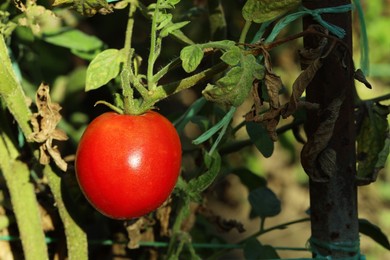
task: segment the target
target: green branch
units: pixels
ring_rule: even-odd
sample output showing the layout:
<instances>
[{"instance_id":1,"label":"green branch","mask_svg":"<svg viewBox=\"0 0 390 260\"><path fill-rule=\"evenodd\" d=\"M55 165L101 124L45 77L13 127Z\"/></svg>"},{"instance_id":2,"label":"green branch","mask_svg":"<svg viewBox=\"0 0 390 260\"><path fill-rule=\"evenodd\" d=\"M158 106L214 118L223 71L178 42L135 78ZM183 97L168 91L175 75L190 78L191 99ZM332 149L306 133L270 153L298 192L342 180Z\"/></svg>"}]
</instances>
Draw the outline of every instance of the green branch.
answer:
<instances>
[{"instance_id":1,"label":"green branch","mask_svg":"<svg viewBox=\"0 0 390 260\"><path fill-rule=\"evenodd\" d=\"M44 233L42 228L41 215L35 194L34 187L30 181L30 172L27 164L17 159L19 155L18 149L12 141L4 128L5 124L1 124L0 149L0 169L4 177L10 196L13 210L17 223L22 243L25 259L30 260L48 259L48 253Z\"/></svg>"},{"instance_id":2,"label":"green branch","mask_svg":"<svg viewBox=\"0 0 390 260\"><path fill-rule=\"evenodd\" d=\"M41 221L39 206L35 196L34 188L30 181L30 171L27 165L16 158L21 157L18 149L11 140L12 133L6 129L7 124L1 124L0 153L0 166L9 190L12 204L16 218L26 259L48 259L46 243ZM8 109L14 117L26 138L32 133L30 122L31 112L27 105L24 92L13 71L12 66L3 37L4 36L0 36L0 96L3 98ZM68 255L69 259L87 259L87 250L86 235L68 214L62 200L62 195L59 182L59 177L53 172L49 166L45 166L44 172L49 180L49 185L59 208L61 220L64 222L65 231L68 247ZM34 156L38 156L38 153L34 152Z\"/></svg>"},{"instance_id":3,"label":"green branch","mask_svg":"<svg viewBox=\"0 0 390 260\"><path fill-rule=\"evenodd\" d=\"M4 100L10 112L14 117L25 136L29 136L32 132L29 122L31 116L31 112L27 106L25 97L20 83L14 73L11 60L9 56L8 49L5 43L3 35L0 35L0 95Z\"/></svg>"},{"instance_id":4,"label":"green branch","mask_svg":"<svg viewBox=\"0 0 390 260\"><path fill-rule=\"evenodd\" d=\"M50 189L53 195L56 202L60 217L63 223L66 237L68 253L68 258L71 260L88 259L88 243L86 234L70 215L64 203L62 194L61 189L61 178L53 171L49 165L46 165L43 170L45 176L47 177Z\"/></svg>"},{"instance_id":5,"label":"green branch","mask_svg":"<svg viewBox=\"0 0 390 260\"><path fill-rule=\"evenodd\" d=\"M178 81L164 85L158 87L151 97L154 100L161 100L169 96L177 93L183 90L194 86L202 81L206 80L211 78L217 74L222 72L228 67L223 61L210 68L198 73Z\"/></svg>"},{"instance_id":6,"label":"green branch","mask_svg":"<svg viewBox=\"0 0 390 260\"><path fill-rule=\"evenodd\" d=\"M157 21L159 10L160 1L158 0L156 4L155 10L152 19L151 31L150 48L149 56L148 60L147 75L148 86L149 90L153 90L156 88L155 83L153 80L154 66L156 60L159 55L161 46L157 46ZM161 43L161 38L159 42Z\"/></svg>"}]
</instances>

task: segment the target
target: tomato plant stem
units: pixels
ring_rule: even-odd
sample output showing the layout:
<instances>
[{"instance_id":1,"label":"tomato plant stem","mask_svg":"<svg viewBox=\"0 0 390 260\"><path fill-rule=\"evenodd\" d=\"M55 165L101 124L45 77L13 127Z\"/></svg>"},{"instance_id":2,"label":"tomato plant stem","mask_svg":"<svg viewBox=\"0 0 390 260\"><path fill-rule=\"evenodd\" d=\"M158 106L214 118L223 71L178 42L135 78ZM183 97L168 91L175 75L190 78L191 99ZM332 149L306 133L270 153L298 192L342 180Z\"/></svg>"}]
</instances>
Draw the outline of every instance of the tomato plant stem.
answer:
<instances>
[{"instance_id":1,"label":"tomato plant stem","mask_svg":"<svg viewBox=\"0 0 390 260\"><path fill-rule=\"evenodd\" d=\"M132 1L130 1L129 13L128 18L126 30L125 41L124 48L125 52L125 56L126 58L124 64L124 68L129 68L131 61L131 46L132 38L134 23L134 14L137 8L137 4Z\"/></svg>"},{"instance_id":2,"label":"tomato plant stem","mask_svg":"<svg viewBox=\"0 0 390 260\"><path fill-rule=\"evenodd\" d=\"M29 122L30 121L31 113L26 104L26 99L23 93L23 90L13 70L11 60L9 57L8 49L5 43L3 35L0 35L0 95L4 100L10 112L14 117L22 131L25 136L29 136L32 132Z\"/></svg>"},{"instance_id":3,"label":"tomato plant stem","mask_svg":"<svg viewBox=\"0 0 390 260\"><path fill-rule=\"evenodd\" d=\"M241 34L239 40L240 43L245 43L246 37L252 23L251 21L246 21L244 26L241 32Z\"/></svg>"},{"instance_id":4,"label":"tomato plant stem","mask_svg":"<svg viewBox=\"0 0 390 260\"><path fill-rule=\"evenodd\" d=\"M153 80L153 74L154 64L160 52L160 50L159 46L157 46L158 41L157 36L157 21L159 9L160 1L158 0L156 4L154 13L152 17L151 36L150 43L150 49L148 61L147 75L148 87L150 91L151 91L155 90L156 86L154 81Z\"/></svg>"},{"instance_id":5,"label":"tomato plant stem","mask_svg":"<svg viewBox=\"0 0 390 260\"><path fill-rule=\"evenodd\" d=\"M217 64L210 68L188 77L181 80L164 85L160 86L153 94L153 99L160 100L164 99L170 95L177 93L183 90L194 86L201 81L209 79L213 76L225 70L227 67L226 63L222 62Z\"/></svg>"},{"instance_id":6,"label":"tomato plant stem","mask_svg":"<svg viewBox=\"0 0 390 260\"><path fill-rule=\"evenodd\" d=\"M56 202L60 217L64 225L64 230L66 237L67 245L67 249L68 259L88 259L88 243L86 234L71 216L66 207L63 200L63 193L61 190L61 179L52 169L49 165L46 165L43 170L45 176L47 177L49 186L52 193Z\"/></svg>"},{"instance_id":7,"label":"tomato plant stem","mask_svg":"<svg viewBox=\"0 0 390 260\"><path fill-rule=\"evenodd\" d=\"M30 180L30 172L27 165L18 159L19 153L17 148L10 138L10 133L7 134L3 126L1 126L0 149L0 169L4 177L10 195L13 211L15 215L21 240L25 259L48 259L47 248L41 221L40 212L35 194L35 190Z\"/></svg>"}]
</instances>

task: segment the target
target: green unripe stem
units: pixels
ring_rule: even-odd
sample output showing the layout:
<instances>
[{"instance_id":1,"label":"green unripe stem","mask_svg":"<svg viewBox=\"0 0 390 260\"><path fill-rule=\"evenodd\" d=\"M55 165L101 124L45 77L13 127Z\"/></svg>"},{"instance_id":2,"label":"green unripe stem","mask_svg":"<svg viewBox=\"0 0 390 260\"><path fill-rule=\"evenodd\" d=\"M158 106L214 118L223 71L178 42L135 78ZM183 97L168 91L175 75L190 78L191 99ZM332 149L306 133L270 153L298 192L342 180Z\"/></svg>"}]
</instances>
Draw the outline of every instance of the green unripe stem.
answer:
<instances>
[{"instance_id":1,"label":"green unripe stem","mask_svg":"<svg viewBox=\"0 0 390 260\"><path fill-rule=\"evenodd\" d=\"M17 222L22 244L25 259L37 260L44 259L48 259L47 247L45 241L45 236L42 227L40 212L35 194L35 190L30 180L30 172L27 165L16 158L20 156L18 150L5 132L1 131L2 133L0 139L0 168L6 182L6 184L10 194L12 206Z\"/></svg>"},{"instance_id":2,"label":"green unripe stem","mask_svg":"<svg viewBox=\"0 0 390 260\"><path fill-rule=\"evenodd\" d=\"M71 260L84 259L88 259L88 245L87 236L80 226L76 223L74 219L69 213L65 205L63 198L63 193L61 190L61 177L56 174L49 165L46 165L43 170L44 174L48 180L48 182L50 189L53 194L60 216L64 226L64 230L66 237L67 246L68 252L68 259Z\"/></svg>"},{"instance_id":3,"label":"green unripe stem","mask_svg":"<svg viewBox=\"0 0 390 260\"><path fill-rule=\"evenodd\" d=\"M153 71L155 62L158 56L160 51L158 46L157 27L157 15L160 3L160 2L161 1L157 0L155 12L153 16L152 17L151 36L151 40L149 56L148 61L147 75L148 87L150 91L154 91L156 87L155 83L153 80ZM159 45L160 47L161 45L161 40L160 38Z\"/></svg>"},{"instance_id":4,"label":"green unripe stem","mask_svg":"<svg viewBox=\"0 0 390 260\"><path fill-rule=\"evenodd\" d=\"M240 38L239 41L241 43L245 43L246 37L252 23L251 21L246 21L244 26L241 32Z\"/></svg>"},{"instance_id":5,"label":"green unripe stem","mask_svg":"<svg viewBox=\"0 0 390 260\"><path fill-rule=\"evenodd\" d=\"M201 81L209 79L219 73L223 72L228 66L225 62L221 62L208 69L178 81L165 85L158 87L155 92L152 93L152 100L161 100L169 96L177 93L183 90L194 86Z\"/></svg>"}]
</instances>

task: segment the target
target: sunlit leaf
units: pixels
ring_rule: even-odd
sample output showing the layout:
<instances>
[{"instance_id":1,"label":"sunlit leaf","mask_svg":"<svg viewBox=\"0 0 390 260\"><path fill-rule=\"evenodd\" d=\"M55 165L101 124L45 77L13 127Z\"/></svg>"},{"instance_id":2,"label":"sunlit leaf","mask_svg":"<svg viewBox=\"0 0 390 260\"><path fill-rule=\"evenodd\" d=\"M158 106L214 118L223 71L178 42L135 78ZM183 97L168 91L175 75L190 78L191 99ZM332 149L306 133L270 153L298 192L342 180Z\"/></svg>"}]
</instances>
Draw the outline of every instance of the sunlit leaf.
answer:
<instances>
[{"instance_id":1,"label":"sunlit leaf","mask_svg":"<svg viewBox=\"0 0 390 260\"><path fill-rule=\"evenodd\" d=\"M252 84L256 73L257 75L257 71L262 69L262 65L256 62L256 58L252 55L241 55L240 59L238 64L230 69L225 76L218 80L215 85L210 84L201 92L207 100L219 103L230 106L234 106L237 107L243 103L248 96L252 88ZM230 61L233 62L232 58Z\"/></svg>"},{"instance_id":2,"label":"sunlit leaf","mask_svg":"<svg viewBox=\"0 0 390 260\"><path fill-rule=\"evenodd\" d=\"M70 5L79 13L86 16L92 16L99 12L99 13L103 14L107 14L112 12L112 8L108 4L106 0L55 0L53 4L53 6L66 5Z\"/></svg>"},{"instance_id":3,"label":"sunlit leaf","mask_svg":"<svg viewBox=\"0 0 390 260\"><path fill-rule=\"evenodd\" d=\"M25 11L25 17L19 18L19 24L25 26L29 27L35 36L41 37L43 34L47 34L56 33L60 30L62 25L61 20L55 13L48 9L43 6L37 5L29 5Z\"/></svg>"},{"instance_id":4,"label":"sunlit leaf","mask_svg":"<svg viewBox=\"0 0 390 260\"><path fill-rule=\"evenodd\" d=\"M185 26L190 22L188 21L185 21L177 23L172 23L166 26L161 30L160 35L161 37L165 37L171 34L175 31L179 30Z\"/></svg>"},{"instance_id":5,"label":"sunlit leaf","mask_svg":"<svg viewBox=\"0 0 390 260\"><path fill-rule=\"evenodd\" d=\"M76 29L67 29L60 32L53 34L43 35L43 40L52 44L73 50L76 50L84 52L90 52L98 50L103 47L103 42L95 36L88 35L81 31Z\"/></svg>"},{"instance_id":6,"label":"sunlit leaf","mask_svg":"<svg viewBox=\"0 0 390 260\"><path fill-rule=\"evenodd\" d=\"M248 21L252 21L256 23L262 23L276 18L299 6L302 0L247 0L247 1L242 10L243 18Z\"/></svg>"},{"instance_id":7,"label":"sunlit leaf","mask_svg":"<svg viewBox=\"0 0 390 260\"><path fill-rule=\"evenodd\" d=\"M180 58L182 61L182 66L184 70L188 73L193 72L199 65L203 58L204 54L202 49L197 45L191 45L182 49L180 53Z\"/></svg>"},{"instance_id":8,"label":"sunlit leaf","mask_svg":"<svg viewBox=\"0 0 390 260\"><path fill-rule=\"evenodd\" d=\"M120 70L120 66L123 58L122 51L115 49L107 49L96 56L89 65L87 70L85 91L89 91L98 88L106 84L111 80L115 78L119 74Z\"/></svg>"},{"instance_id":9,"label":"sunlit leaf","mask_svg":"<svg viewBox=\"0 0 390 260\"><path fill-rule=\"evenodd\" d=\"M233 66L237 65L240 61L242 55L242 51L239 47L235 46L236 47L233 47L229 50L224 53L220 58L220 59L226 63L231 66Z\"/></svg>"}]
</instances>

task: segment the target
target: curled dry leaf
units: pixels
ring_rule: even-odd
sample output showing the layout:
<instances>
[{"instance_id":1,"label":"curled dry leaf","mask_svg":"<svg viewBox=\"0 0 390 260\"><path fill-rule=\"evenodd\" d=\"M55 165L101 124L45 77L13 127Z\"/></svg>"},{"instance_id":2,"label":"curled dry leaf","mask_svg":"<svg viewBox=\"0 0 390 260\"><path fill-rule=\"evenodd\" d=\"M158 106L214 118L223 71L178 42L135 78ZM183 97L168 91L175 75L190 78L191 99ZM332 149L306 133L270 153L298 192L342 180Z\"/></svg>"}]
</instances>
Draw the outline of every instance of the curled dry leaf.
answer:
<instances>
[{"instance_id":1,"label":"curled dry leaf","mask_svg":"<svg viewBox=\"0 0 390 260\"><path fill-rule=\"evenodd\" d=\"M319 124L318 128L303 147L301 153L301 157L302 165L305 171L314 182L327 182L334 171L336 166L336 155L333 150L328 150L328 144L333 134L335 123L339 116L339 111L344 99L344 95L342 94L331 102L328 107L319 112L323 115L326 119Z\"/></svg>"},{"instance_id":2,"label":"curled dry leaf","mask_svg":"<svg viewBox=\"0 0 390 260\"><path fill-rule=\"evenodd\" d=\"M287 105L286 103L286 108L283 112L282 117L286 118L291 115L297 110L299 102L299 99L302 95L306 88L312 80L316 74L318 70L322 65L320 58L317 58L300 74L294 82L292 88L292 92L289 103Z\"/></svg>"},{"instance_id":3,"label":"curled dry leaf","mask_svg":"<svg viewBox=\"0 0 390 260\"><path fill-rule=\"evenodd\" d=\"M68 138L65 132L57 128L57 125L61 119L61 116L59 112L61 110L61 106L56 103L52 103L49 93L49 85L41 84L38 89L36 95L36 104L38 111L32 115L31 122L33 129L33 133L27 137L29 141L40 143L40 163L44 165L48 164L51 156L55 163L62 171L66 171L67 167L67 163L63 160L57 147L58 146L53 145L53 140L64 141L68 139Z\"/></svg>"},{"instance_id":4,"label":"curled dry leaf","mask_svg":"<svg viewBox=\"0 0 390 260\"><path fill-rule=\"evenodd\" d=\"M322 36L322 37L318 39L319 43L317 48L313 49L305 49L300 52L300 60L302 65L303 71L295 81L292 87L292 93L289 102L282 106L281 106L279 98L279 93L282 87L282 83L281 78L274 73L272 67L270 55L268 52L267 46L261 45L255 47L258 54L261 53L264 58L265 75L263 81L255 80L252 87L252 96L254 100L254 107L246 114L245 119L248 121L252 121L263 124L267 130L271 139L276 142L277 138L276 128L278 124L280 117L286 118L296 112L298 108L303 107L309 109L318 109L318 105L300 100L300 98L322 65L322 59L326 57L334 47L334 43L324 52L328 42L327 38ZM261 94L262 90L261 81L264 86L268 96L269 108L266 112L260 110L264 102ZM312 27L311 30L319 31L325 35L329 33L320 26Z\"/></svg>"},{"instance_id":5,"label":"curled dry leaf","mask_svg":"<svg viewBox=\"0 0 390 260\"><path fill-rule=\"evenodd\" d=\"M145 217L141 217L131 222L126 228L126 229L128 233L129 242L127 246L131 249L135 249L140 247L139 246L141 241L153 241L154 239L152 232L148 232L149 228L153 225L154 225L154 221L151 220Z\"/></svg>"},{"instance_id":6,"label":"curled dry leaf","mask_svg":"<svg viewBox=\"0 0 390 260\"><path fill-rule=\"evenodd\" d=\"M327 43L327 38L323 37L320 41L318 47L314 49L304 49L299 52L300 56L300 61L304 70L297 78L294 82L292 88L292 93L289 101L286 105L286 107L283 112L283 118L286 118L294 113L297 109L300 103L299 99L302 95L306 89L306 88L312 80L316 74L318 70L322 67L322 59L326 57L328 54L327 52L324 56L323 53L324 49Z\"/></svg>"},{"instance_id":7,"label":"curled dry leaf","mask_svg":"<svg viewBox=\"0 0 390 260\"><path fill-rule=\"evenodd\" d=\"M280 77L273 72L270 56L267 50L262 46L258 48L264 56L264 63L265 71L264 78L261 85L260 83L261 81L256 79L253 81L251 94L254 100L254 108L249 112L245 116L246 121L252 121L264 124L264 125L268 132L270 137L273 141L277 140L276 128L278 124L280 117L281 111L281 107L279 99L279 93L282 87L282 82ZM267 93L269 105L269 110L264 113L260 112L264 102L261 97L262 87L263 83Z\"/></svg>"},{"instance_id":8,"label":"curled dry leaf","mask_svg":"<svg viewBox=\"0 0 390 260\"><path fill-rule=\"evenodd\" d=\"M264 83L266 87L268 96L269 97L269 101L271 108L276 108L276 109L280 107L279 94L280 89L281 91L282 85L283 85L280 77L273 72L270 55L266 49L262 48L262 52L264 57L265 72L265 76Z\"/></svg>"},{"instance_id":9,"label":"curled dry leaf","mask_svg":"<svg viewBox=\"0 0 390 260\"><path fill-rule=\"evenodd\" d=\"M172 210L172 208L170 204L171 200L170 198L166 203L156 210L156 217L157 219L160 223L161 228L160 229L160 235L163 236L169 236L170 234L169 226L170 214Z\"/></svg>"}]
</instances>

